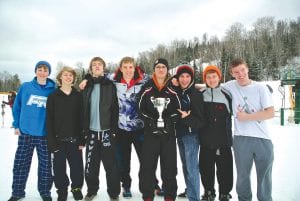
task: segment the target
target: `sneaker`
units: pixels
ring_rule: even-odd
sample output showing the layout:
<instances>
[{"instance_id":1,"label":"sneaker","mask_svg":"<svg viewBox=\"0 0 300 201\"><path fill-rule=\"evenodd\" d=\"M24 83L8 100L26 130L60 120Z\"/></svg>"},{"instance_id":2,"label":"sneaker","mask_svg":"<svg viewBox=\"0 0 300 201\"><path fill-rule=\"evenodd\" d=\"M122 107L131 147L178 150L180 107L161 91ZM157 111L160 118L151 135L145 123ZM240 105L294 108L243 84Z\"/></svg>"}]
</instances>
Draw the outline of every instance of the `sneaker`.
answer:
<instances>
[{"instance_id":1,"label":"sneaker","mask_svg":"<svg viewBox=\"0 0 300 201\"><path fill-rule=\"evenodd\" d=\"M185 189L185 191L179 194L178 197L182 198L186 198L187 196L187 189Z\"/></svg>"},{"instance_id":2,"label":"sneaker","mask_svg":"<svg viewBox=\"0 0 300 201\"><path fill-rule=\"evenodd\" d=\"M82 200L83 199L83 195L80 188L73 188L71 191L73 195L73 198L76 200Z\"/></svg>"},{"instance_id":3,"label":"sneaker","mask_svg":"<svg viewBox=\"0 0 300 201\"><path fill-rule=\"evenodd\" d=\"M52 197L47 197L49 196L45 197L47 196L42 196L42 200L45 201L52 201Z\"/></svg>"},{"instance_id":4,"label":"sneaker","mask_svg":"<svg viewBox=\"0 0 300 201\"><path fill-rule=\"evenodd\" d=\"M174 199L169 197L168 197L163 200L167 201L174 201Z\"/></svg>"},{"instance_id":5,"label":"sneaker","mask_svg":"<svg viewBox=\"0 0 300 201\"><path fill-rule=\"evenodd\" d=\"M8 201L20 201L25 197L19 197L11 196Z\"/></svg>"},{"instance_id":6,"label":"sneaker","mask_svg":"<svg viewBox=\"0 0 300 201\"><path fill-rule=\"evenodd\" d=\"M229 194L222 194L219 196L219 200L222 201L228 201L233 197Z\"/></svg>"},{"instance_id":7,"label":"sneaker","mask_svg":"<svg viewBox=\"0 0 300 201\"><path fill-rule=\"evenodd\" d=\"M145 198L144 201L153 201L153 199L151 198Z\"/></svg>"},{"instance_id":8,"label":"sneaker","mask_svg":"<svg viewBox=\"0 0 300 201\"><path fill-rule=\"evenodd\" d=\"M129 188L124 188L123 193L123 197L126 198L131 198L132 196L132 194Z\"/></svg>"},{"instance_id":9,"label":"sneaker","mask_svg":"<svg viewBox=\"0 0 300 201\"><path fill-rule=\"evenodd\" d=\"M214 201L216 196L214 192L210 191L205 191L204 195L202 195L201 201Z\"/></svg>"},{"instance_id":10,"label":"sneaker","mask_svg":"<svg viewBox=\"0 0 300 201\"><path fill-rule=\"evenodd\" d=\"M57 201L67 201L68 191L66 190L57 190L58 198L57 196Z\"/></svg>"},{"instance_id":11,"label":"sneaker","mask_svg":"<svg viewBox=\"0 0 300 201\"><path fill-rule=\"evenodd\" d=\"M98 194L96 193L92 193L88 192L84 199L86 201L90 201L94 199L94 197Z\"/></svg>"}]
</instances>

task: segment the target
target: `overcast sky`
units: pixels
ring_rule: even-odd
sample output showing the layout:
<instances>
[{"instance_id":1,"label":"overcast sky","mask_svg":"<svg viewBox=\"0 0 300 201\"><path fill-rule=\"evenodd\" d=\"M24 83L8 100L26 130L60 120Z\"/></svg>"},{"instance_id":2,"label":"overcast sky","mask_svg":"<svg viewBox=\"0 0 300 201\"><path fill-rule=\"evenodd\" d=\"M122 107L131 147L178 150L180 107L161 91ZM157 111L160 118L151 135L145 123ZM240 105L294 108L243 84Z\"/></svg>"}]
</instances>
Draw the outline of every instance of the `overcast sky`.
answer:
<instances>
[{"instance_id":1,"label":"overcast sky","mask_svg":"<svg viewBox=\"0 0 300 201\"><path fill-rule=\"evenodd\" d=\"M22 81L31 80L34 75L34 67L37 61L46 60L50 62L54 73L50 76L55 77L55 70L57 62L61 61L70 66L74 66L78 61L83 62L86 67L93 56L101 56L107 62L117 62L124 56L137 56L139 52L145 51L155 47L160 43L168 45L173 39L191 39L195 37L201 38L205 32L210 36L216 35L221 38L232 24L239 22L243 24L249 29L259 17L272 16L277 20L296 20L300 15L300 0L294 0L117 0L43 0L0 0L0 71L6 70L12 74L18 73Z\"/></svg>"}]
</instances>

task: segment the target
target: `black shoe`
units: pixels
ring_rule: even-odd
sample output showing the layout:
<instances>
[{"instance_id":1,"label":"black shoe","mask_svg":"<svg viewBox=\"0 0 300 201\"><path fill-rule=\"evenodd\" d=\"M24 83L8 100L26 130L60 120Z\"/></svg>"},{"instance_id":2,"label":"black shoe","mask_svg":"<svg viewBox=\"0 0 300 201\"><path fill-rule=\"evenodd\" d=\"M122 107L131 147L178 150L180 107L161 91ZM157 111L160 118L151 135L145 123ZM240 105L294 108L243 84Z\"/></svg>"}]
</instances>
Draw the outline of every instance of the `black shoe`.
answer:
<instances>
[{"instance_id":1,"label":"black shoe","mask_svg":"<svg viewBox=\"0 0 300 201\"><path fill-rule=\"evenodd\" d=\"M83 195L80 188L73 188L71 191L73 195L73 198L76 200L82 200L83 199Z\"/></svg>"},{"instance_id":2,"label":"black shoe","mask_svg":"<svg viewBox=\"0 0 300 201\"><path fill-rule=\"evenodd\" d=\"M214 201L216 196L214 191L205 191L204 195L202 195L201 201Z\"/></svg>"},{"instance_id":3,"label":"black shoe","mask_svg":"<svg viewBox=\"0 0 300 201\"><path fill-rule=\"evenodd\" d=\"M19 197L11 196L8 201L19 201L23 199L25 197Z\"/></svg>"},{"instance_id":4,"label":"black shoe","mask_svg":"<svg viewBox=\"0 0 300 201\"><path fill-rule=\"evenodd\" d=\"M186 188L184 192L179 194L178 197L182 198L186 198L187 197L187 193L186 190L187 192Z\"/></svg>"},{"instance_id":5,"label":"black shoe","mask_svg":"<svg viewBox=\"0 0 300 201\"><path fill-rule=\"evenodd\" d=\"M42 196L42 200L45 201L52 201L52 197L50 197Z\"/></svg>"},{"instance_id":6,"label":"black shoe","mask_svg":"<svg viewBox=\"0 0 300 201\"><path fill-rule=\"evenodd\" d=\"M221 201L228 201L233 197L229 194L220 194L219 199Z\"/></svg>"},{"instance_id":7,"label":"black shoe","mask_svg":"<svg viewBox=\"0 0 300 201\"><path fill-rule=\"evenodd\" d=\"M84 199L86 201L90 201L94 199L95 196L96 198L97 193L94 193L88 192Z\"/></svg>"}]
</instances>

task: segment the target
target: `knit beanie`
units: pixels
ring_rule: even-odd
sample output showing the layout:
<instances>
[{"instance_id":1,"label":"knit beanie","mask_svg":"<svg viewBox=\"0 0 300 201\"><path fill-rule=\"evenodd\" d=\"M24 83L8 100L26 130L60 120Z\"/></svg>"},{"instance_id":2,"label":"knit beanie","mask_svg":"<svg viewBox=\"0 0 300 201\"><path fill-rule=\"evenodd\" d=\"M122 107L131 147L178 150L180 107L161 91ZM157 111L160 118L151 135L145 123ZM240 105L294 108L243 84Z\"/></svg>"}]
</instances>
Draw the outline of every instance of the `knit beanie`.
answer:
<instances>
[{"instance_id":1,"label":"knit beanie","mask_svg":"<svg viewBox=\"0 0 300 201\"><path fill-rule=\"evenodd\" d=\"M160 63L165 65L167 68L168 70L169 68L168 61L166 59L162 58L158 58L154 63L153 68L154 69L156 65Z\"/></svg>"},{"instance_id":2,"label":"knit beanie","mask_svg":"<svg viewBox=\"0 0 300 201\"><path fill-rule=\"evenodd\" d=\"M192 80L194 76L194 72L192 67L186 64L181 65L177 66L177 69L175 77L178 79L181 74L183 73L187 73L191 76Z\"/></svg>"},{"instance_id":3,"label":"knit beanie","mask_svg":"<svg viewBox=\"0 0 300 201\"><path fill-rule=\"evenodd\" d=\"M51 65L46 61L39 61L35 66L35 73L37 69L37 68L42 65L43 65L47 66L49 73L50 76L51 72Z\"/></svg>"},{"instance_id":4,"label":"knit beanie","mask_svg":"<svg viewBox=\"0 0 300 201\"><path fill-rule=\"evenodd\" d=\"M216 72L220 80L221 80L222 77L220 69L216 66L210 65L212 66L208 66L204 69L203 74L203 82L206 83L206 76L207 72L212 71Z\"/></svg>"}]
</instances>

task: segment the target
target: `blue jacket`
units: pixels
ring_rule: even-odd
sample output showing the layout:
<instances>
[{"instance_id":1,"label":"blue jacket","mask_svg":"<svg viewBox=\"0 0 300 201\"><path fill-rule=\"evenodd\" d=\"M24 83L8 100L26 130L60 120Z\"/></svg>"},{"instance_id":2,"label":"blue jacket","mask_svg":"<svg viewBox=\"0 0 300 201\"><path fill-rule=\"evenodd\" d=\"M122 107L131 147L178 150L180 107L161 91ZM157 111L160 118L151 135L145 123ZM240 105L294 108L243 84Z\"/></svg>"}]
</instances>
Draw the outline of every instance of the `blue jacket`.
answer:
<instances>
[{"instance_id":1,"label":"blue jacket","mask_svg":"<svg viewBox=\"0 0 300 201\"><path fill-rule=\"evenodd\" d=\"M20 129L21 133L28 134L34 136L46 136L46 104L47 98L55 89L55 82L48 78L45 86L43 87L39 86L36 76L32 81L23 83L20 87L14 103L13 110L13 127Z\"/></svg>"}]
</instances>

